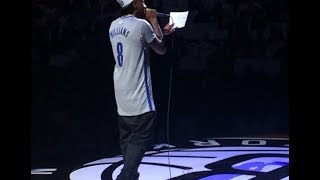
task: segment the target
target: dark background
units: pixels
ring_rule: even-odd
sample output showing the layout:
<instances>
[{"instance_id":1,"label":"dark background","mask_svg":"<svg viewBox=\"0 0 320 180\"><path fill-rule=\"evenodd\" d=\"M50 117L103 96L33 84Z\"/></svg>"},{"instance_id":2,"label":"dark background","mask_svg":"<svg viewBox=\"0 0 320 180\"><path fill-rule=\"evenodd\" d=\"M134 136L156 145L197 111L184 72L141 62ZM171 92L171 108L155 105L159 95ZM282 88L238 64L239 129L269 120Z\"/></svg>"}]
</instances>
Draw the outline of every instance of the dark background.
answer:
<instances>
[{"instance_id":1,"label":"dark background","mask_svg":"<svg viewBox=\"0 0 320 180\"><path fill-rule=\"evenodd\" d=\"M288 2L284 0L181 0L177 1L167 0L146 0L146 5L161 12L168 13L172 11L189 11L189 16L185 28L177 30L168 43L168 53L162 56L151 52L151 66L154 96L157 110L158 121L155 142L166 142L168 98L170 79L170 72L172 68L170 116L170 142L176 142L193 138L227 136L287 136L289 131L288 90L288 29L289 15ZM32 0L32 38L31 52L32 92L31 119L31 166L38 166L42 163L85 161L108 153L119 154L116 106L113 89L113 75L114 61L109 40L108 32L110 23L119 16L119 6L116 0ZM159 19L161 26L166 24L168 19Z\"/></svg>"}]
</instances>

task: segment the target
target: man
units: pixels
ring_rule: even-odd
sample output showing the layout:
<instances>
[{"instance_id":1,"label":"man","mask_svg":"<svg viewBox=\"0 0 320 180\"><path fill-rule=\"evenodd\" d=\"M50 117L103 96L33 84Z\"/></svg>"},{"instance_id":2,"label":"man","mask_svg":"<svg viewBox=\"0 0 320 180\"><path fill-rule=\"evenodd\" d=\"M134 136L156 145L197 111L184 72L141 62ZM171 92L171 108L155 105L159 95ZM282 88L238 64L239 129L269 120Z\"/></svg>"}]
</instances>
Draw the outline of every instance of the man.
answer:
<instances>
[{"instance_id":1,"label":"man","mask_svg":"<svg viewBox=\"0 0 320 180\"><path fill-rule=\"evenodd\" d=\"M174 24L167 24L162 31L158 22L155 9L148 9L143 0L117 0L122 8L122 16L112 22L109 31L109 35L116 64L114 70L114 86L117 109L119 115L118 119L120 136L120 144L123 157L124 166L117 178L119 180L125 180L138 179L139 176L138 169L145 152L150 144L152 139L152 134L155 121L155 107L153 98L150 72L149 51L150 46L157 54L165 54L166 48L164 43L165 35L171 34L174 30L173 28Z\"/></svg>"}]
</instances>

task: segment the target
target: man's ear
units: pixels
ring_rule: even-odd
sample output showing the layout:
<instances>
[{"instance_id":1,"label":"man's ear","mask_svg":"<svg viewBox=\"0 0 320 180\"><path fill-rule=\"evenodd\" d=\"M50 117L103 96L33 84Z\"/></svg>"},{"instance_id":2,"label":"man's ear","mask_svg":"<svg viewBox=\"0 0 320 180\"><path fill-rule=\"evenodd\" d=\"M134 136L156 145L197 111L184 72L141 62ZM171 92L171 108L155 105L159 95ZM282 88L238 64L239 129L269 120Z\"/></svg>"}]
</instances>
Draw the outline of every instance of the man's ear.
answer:
<instances>
[{"instance_id":1,"label":"man's ear","mask_svg":"<svg viewBox=\"0 0 320 180\"><path fill-rule=\"evenodd\" d=\"M137 9L138 7L137 1L135 0L133 0L133 3L132 1L134 9Z\"/></svg>"}]
</instances>

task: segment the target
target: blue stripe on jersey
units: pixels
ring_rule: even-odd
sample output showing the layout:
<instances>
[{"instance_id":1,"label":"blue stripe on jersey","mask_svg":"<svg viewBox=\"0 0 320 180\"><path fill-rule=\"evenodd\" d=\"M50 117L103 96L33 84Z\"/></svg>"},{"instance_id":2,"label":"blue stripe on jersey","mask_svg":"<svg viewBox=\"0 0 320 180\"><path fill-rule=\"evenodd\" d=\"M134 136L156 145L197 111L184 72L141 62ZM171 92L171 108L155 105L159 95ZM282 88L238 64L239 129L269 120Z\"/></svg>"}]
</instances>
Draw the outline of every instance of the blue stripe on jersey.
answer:
<instances>
[{"instance_id":1,"label":"blue stripe on jersey","mask_svg":"<svg viewBox=\"0 0 320 180\"><path fill-rule=\"evenodd\" d=\"M146 49L144 49L144 67L145 83L146 89L148 102L150 110L151 111L153 111L151 100L149 88L148 84L147 80L148 82L148 78L147 74L148 76L148 71L146 57Z\"/></svg>"}]
</instances>

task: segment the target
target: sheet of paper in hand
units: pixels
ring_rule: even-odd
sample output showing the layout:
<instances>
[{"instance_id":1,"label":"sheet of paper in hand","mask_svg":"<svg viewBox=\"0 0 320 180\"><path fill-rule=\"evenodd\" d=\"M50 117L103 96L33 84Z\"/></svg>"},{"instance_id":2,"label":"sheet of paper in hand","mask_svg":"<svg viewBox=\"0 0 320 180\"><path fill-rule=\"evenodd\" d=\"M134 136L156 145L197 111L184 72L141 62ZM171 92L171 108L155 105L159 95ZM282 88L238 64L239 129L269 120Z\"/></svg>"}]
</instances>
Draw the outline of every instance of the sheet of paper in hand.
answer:
<instances>
[{"instance_id":1,"label":"sheet of paper in hand","mask_svg":"<svg viewBox=\"0 0 320 180\"><path fill-rule=\"evenodd\" d=\"M188 15L189 11L184 11L186 12L170 12L170 16L169 21L170 24L175 23L174 29L175 28L181 28L185 27L185 25Z\"/></svg>"}]
</instances>

